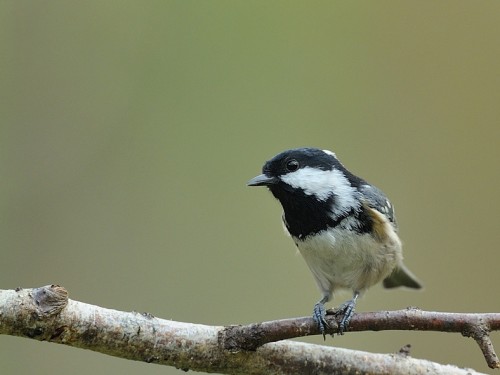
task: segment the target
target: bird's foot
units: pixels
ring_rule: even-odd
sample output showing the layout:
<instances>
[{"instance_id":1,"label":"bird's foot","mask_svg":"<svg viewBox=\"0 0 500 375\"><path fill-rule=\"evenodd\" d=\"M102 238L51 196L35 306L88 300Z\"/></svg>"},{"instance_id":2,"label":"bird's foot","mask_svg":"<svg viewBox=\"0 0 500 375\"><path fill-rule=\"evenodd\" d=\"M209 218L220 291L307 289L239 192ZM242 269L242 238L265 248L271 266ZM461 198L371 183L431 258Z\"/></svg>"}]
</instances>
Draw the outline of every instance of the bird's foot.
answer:
<instances>
[{"instance_id":1,"label":"bird's foot","mask_svg":"<svg viewBox=\"0 0 500 375\"><path fill-rule=\"evenodd\" d=\"M335 312L335 316L343 316L338 326L338 334L343 335L347 330L350 322L354 314L358 294L355 294L353 299L346 302L339 307Z\"/></svg>"},{"instance_id":2,"label":"bird's foot","mask_svg":"<svg viewBox=\"0 0 500 375\"><path fill-rule=\"evenodd\" d=\"M317 324L320 331L323 336L324 339L326 339L325 329L329 327L329 326L325 319L326 313L325 307L323 302L320 301L314 305L313 314L313 318L314 320Z\"/></svg>"}]
</instances>

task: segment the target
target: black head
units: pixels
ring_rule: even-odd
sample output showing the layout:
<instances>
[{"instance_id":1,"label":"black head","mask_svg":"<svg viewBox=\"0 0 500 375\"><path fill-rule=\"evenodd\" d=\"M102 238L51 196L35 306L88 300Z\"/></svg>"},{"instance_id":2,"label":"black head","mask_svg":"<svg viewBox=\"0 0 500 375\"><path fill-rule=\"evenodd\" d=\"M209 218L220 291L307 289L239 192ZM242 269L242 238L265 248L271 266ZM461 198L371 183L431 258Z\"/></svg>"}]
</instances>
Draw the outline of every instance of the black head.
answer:
<instances>
[{"instance_id":1,"label":"black head","mask_svg":"<svg viewBox=\"0 0 500 375\"><path fill-rule=\"evenodd\" d=\"M275 156L264 164L262 169L263 175L257 177L248 182L248 186L256 186L269 185L276 181L273 177L279 178L281 176L294 172L299 169L307 166L324 170L331 170L334 164L338 162L333 153L313 148L298 148L287 150ZM270 178L268 182L264 177L264 175ZM262 177L262 179L258 179L254 181L258 177Z\"/></svg>"},{"instance_id":2,"label":"black head","mask_svg":"<svg viewBox=\"0 0 500 375\"><path fill-rule=\"evenodd\" d=\"M283 207L286 224L292 235L301 236L322 230L329 226L333 226L359 205L357 186L364 181L353 175L339 162L334 153L314 148L299 148L284 151L265 163L262 170L263 174L257 176L248 182L248 186L267 186L274 196L279 200Z\"/></svg>"},{"instance_id":3,"label":"black head","mask_svg":"<svg viewBox=\"0 0 500 375\"><path fill-rule=\"evenodd\" d=\"M283 175L295 171L300 168L308 167L315 168L322 170L330 170L339 165L340 164L332 152L313 148L299 148L295 149L287 150L277 155L267 162L266 163L263 168L263 173L267 174L272 173Z\"/></svg>"},{"instance_id":4,"label":"black head","mask_svg":"<svg viewBox=\"0 0 500 375\"><path fill-rule=\"evenodd\" d=\"M248 182L248 186L268 186L272 191L274 185L282 185L281 188L288 188L282 184L288 185L294 179L285 177L288 175L297 174L296 171L307 169L312 173L303 173L304 184L307 185L307 180L315 180L314 171L326 171L339 170L344 174L355 179L356 177L349 173L338 160L333 152L314 148L297 148L285 151L275 156L264 164L262 170L263 174L255 177Z\"/></svg>"}]
</instances>

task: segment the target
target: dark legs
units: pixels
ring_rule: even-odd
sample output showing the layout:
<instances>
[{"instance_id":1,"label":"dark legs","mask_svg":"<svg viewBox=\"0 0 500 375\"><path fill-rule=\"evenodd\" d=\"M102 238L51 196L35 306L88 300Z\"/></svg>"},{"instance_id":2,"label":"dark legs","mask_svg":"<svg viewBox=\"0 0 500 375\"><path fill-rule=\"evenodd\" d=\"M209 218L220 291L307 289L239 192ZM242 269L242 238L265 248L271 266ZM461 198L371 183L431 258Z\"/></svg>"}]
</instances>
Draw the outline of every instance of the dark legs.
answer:
<instances>
[{"instance_id":1,"label":"dark legs","mask_svg":"<svg viewBox=\"0 0 500 375\"><path fill-rule=\"evenodd\" d=\"M341 336L347 330L351 319L354 314L356 303L359 296L359 292L355 291L352 299L346 302L339 307L335 312L335 316L339 316L342 315L342 318L339 324L338 332ZM325 296L314 305L313 314L313 318L318 325L318 327L324 338L326 338L325 331L329 326L325 319L326 314L325 303L330 300L330 296Z\"/></svg>"},{"instance_id":2,"label":"dark legs","mask_svg":"<svg viewBox=\"0 0 500 375\"><path fill-rule=\"evenodd\" d=\"M325 335L325 330L328 325L328 324L325 319L326 313L326 312L324 304L330 300L330 296L324 296L323 298L314 305L313 314L313 318L316 322L325 340L326 336Z\"/></svg>"},{"instance_id":3,"label":"dark legs","mask_svg":"<svg viewBox=\"0 0 500 375\"><path fill-rule=\"evenodd\" d=\"M335 315L339 315L344 314L339 324L339 328L338 333L342 336L346 330L347 331L349 323L351 319L354 314L356 303L359 296L359 292L355 291L352 299L346 302L340 306Z\"/></svg>"}]
</instances>

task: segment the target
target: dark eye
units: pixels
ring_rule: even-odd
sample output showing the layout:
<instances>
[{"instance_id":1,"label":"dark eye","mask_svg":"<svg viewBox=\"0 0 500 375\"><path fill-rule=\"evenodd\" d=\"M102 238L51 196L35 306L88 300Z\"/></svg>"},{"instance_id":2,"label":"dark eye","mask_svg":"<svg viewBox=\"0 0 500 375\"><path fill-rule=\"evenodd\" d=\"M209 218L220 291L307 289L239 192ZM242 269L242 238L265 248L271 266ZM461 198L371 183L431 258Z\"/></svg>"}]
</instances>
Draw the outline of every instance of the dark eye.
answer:
<instances>
[{"instance_id":1,"label":"dark eye","mask_svg":"<svg viewBox=\"0 0 500 375\"><path fill-rule=\"evenodd\" d=\"M294 159L290 159L292 160L287 161L286 166L287 171L292 172L296 171L299 167L299 162L296 160Z\"/></svg>"}]
</instances>

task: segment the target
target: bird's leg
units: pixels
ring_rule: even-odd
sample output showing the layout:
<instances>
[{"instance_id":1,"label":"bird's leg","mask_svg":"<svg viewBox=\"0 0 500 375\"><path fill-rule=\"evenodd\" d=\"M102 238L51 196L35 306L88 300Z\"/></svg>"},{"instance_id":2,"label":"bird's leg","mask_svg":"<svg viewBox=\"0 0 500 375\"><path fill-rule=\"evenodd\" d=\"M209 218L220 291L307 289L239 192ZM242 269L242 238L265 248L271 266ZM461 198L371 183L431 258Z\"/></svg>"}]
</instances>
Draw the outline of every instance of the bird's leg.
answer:
<instances>
[{"instance_id":1,"label":"bird's leg","mask_svg":"<svg viewBox=\"0 0 500 375\"><path fill-rule=\"evenodd\" d=\"M338 315L342 314L343 316L339 324L338 333L342 336L347 329L351 319L354 314L356 303L359 296L359 292L355 291L352 299L346 302L339 307L335 314Z\"/></svg>"},{"instance_id":2,"label":"bird's leg","mask_svg":"<svg viewBox=\"0 0 500 375\"><path fill-rule=\"evenodd\" d=\"M330 300L330 296L324 296L323 298L314 305L313 314L313 318L317 324L321 333L322 333L324 339L326 339L325 330L325 329L329 327L329 326L325 319L326 313L325 307L324 304Z\"/></svg>"}]
</instances>

